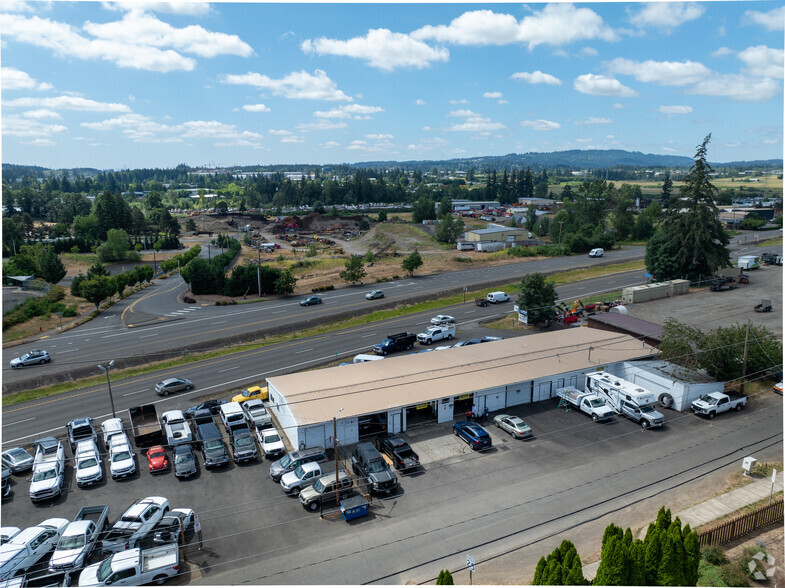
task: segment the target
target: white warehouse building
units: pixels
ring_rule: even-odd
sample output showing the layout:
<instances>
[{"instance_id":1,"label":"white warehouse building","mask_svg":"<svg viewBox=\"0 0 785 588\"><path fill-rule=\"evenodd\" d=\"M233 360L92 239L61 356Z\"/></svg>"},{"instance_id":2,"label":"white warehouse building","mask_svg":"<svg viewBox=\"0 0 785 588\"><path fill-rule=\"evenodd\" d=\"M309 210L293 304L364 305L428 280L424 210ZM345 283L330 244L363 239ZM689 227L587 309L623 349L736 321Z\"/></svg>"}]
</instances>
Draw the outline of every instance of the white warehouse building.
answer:
<instances>
[{"instance_id":1,"label":"white warehouse building","mask_svg":"<svg viewBox=\"0 0 785 588\"><path fill-rule=\"evenodd\" d=\"M657 353L656 349L628 335L586 328L536 334L452 349L390 357L379 361L333 367L268 378L269 405L294 448L333 445L333 419L336 419L337 441L343 445L357 444L363 424L371 420L385 425L388 433L405 432L410 421L450 422L458 417L463 420L466 409L497 411L506 407L556 398L556 389L566 386L583 387L586 373L604 370L621 377L636 370L632 360L649 359Z\"/></svg>"}]
</instances>

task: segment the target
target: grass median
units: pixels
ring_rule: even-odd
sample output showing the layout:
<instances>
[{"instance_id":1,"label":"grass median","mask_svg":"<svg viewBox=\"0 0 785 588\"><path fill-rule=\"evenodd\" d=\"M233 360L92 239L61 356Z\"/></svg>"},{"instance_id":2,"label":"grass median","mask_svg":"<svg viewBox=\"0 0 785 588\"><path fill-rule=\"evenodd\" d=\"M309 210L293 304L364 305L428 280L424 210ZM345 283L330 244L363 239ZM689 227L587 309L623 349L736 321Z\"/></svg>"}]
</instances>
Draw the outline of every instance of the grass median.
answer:
<instances>
[{"instance_id":1,"label":"grass median","mask_svg":"<svg viewBox=\"0 0 785 588\"><path fill-rule=\"evenodd\" d=\"M332 322L296 332L267 337L257 342L241 344L170 359L125 369L115 369L111 372L113 381L144 375L157 371L191 365L199 362L240 352L253 350L283 342L327 333L431 310L442 310L446 306L457 305L472 301L475 297L483 297L492 288L485 288L470 292L454 294L433 300L411 304L403 304L396 308L378 311L346 320ZM51 385L31 390L25 390L3 395L3 403L5 407L101 384L106 380L103 375L89 377ZM558 285L644 268L643 260L605 266L597 266L592 268L562 272L548 276ZM512 294L520 291L520 281L493 288L493 290L506 290Z\"/></svg>"}]
</instances>

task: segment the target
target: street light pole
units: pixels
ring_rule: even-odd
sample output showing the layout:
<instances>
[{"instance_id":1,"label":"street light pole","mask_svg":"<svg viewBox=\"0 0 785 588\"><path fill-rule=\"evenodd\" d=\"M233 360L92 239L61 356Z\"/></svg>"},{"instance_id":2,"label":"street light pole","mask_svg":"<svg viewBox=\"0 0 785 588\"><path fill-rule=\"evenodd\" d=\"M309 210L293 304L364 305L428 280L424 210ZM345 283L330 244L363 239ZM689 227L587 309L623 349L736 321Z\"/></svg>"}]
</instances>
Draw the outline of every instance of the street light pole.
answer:
<instances>
[{"instance_id":1,"label":"street light pole","mask_svg":"<svg viewBox=\"0 0 785 588\"><path fill-rule=\"evenodd\" d=\"M257 273L258 289L258 293L260 299L262 297L261 282L260 274L261 260L261 247L257 245L258 257Z\"/></svg>"},{"instance_id":2,"label":"street light pole","mask_svg":"<svg viewBox=\"0 0 785 588\"><path fill-rule=\"evenodd\" d=\"M564 224L564 221L558 221L560 225L559 238L558 244L560 245L561 241L563 224Z\"/></svg>"},{"instance_id":3,"label":"street light pole","mask_svg":"<svg viewBox=\"0 0 785 588\"><path fill-rule=\"evenodd\" d=\"M339 475L339 471L337 439L337 419L338 417L344 409L343 405L339 410L338 414L334 417L333 421L334 427L333 437L334 443L334 449L336 464L335 462L336 480L336 507L340 507L340 494L338 490Z\"/></svg>"},{"instance_id":4,"label":"street light pole","mask_svg":"<svg viewBox=\"0 0 785 588\"><path fill-rule=\"evenodd\" d=\"M106 376L108 390L112 411L113 418L115 418L116 414L111 388L109 376L109 371L114 365L114 360L111 360L109 364L105 367L102 365L98 365L98 368L105 372Z\"/></svg>"}]
</instances>

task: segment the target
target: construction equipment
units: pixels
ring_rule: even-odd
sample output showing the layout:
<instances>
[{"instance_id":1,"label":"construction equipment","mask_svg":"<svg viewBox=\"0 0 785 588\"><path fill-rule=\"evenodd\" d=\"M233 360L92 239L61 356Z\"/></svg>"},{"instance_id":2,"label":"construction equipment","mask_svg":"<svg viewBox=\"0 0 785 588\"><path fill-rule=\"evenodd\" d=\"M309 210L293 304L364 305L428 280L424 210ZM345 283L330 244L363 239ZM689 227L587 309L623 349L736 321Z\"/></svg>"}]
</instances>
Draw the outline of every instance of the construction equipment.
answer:
<instances>
[{"instance_id":1,"label":"construction equipment","mask_svg":"<svg viewBox=\"0 0 785 588\"><path fill-rule=\"evenodd\" d=\"M756 312L768 312L772 310L771 300L765 299L761 299L761 304L755 305L754 310Z\"/></svg>"},{"instance_id":2,"label":"construction equipment","mask_svg":"<svg viewBox=\"0 0 785 588\"><path fill-rule=\"evenodd\" d=\"M711 282L709 288L711 292L718 292L727 290L731 290L735 288L735 286L729 284L734 280L732 278L725 276L716 276Z\"/></svg>"}]
</instances>

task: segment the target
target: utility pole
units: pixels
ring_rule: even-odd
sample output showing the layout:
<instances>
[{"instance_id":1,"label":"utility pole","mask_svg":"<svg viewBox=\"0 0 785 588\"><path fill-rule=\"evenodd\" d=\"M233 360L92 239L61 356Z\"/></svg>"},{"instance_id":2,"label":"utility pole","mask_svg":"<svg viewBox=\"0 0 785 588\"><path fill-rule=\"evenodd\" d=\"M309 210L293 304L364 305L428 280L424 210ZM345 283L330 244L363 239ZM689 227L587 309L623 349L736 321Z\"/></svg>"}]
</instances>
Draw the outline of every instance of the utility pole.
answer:
<instances>
[{"instance_id":1,"label":"utility pole","mask_svg":"<svg viewBox=\"0 0 785 588\"><path fill-rule=\"evenodd\" d=\"M338 417L344 409L343 405L339 410L338 414L334 417L333 421L334 427L333 436L334 444L335 464L336 486L335 490L336 500L336 507L340 507L340 492L338 491L339 475L339 458L338 454L337 433L337 419Z\"/></svg>"},{"instance_id":2,"label":"utility pole","mask_svg":"<svg viewBox=\"0 0 785 588\"><path fill-rule=\"evenodd\" d=\"M560 225L559 238L558 244L560 245L562 236L562 230L564 222L565 221L558 221Z\"/></svg>"},{"instance_id":3,"label":"utility pole","mask_svg":"<svg viewBox=\"0 0 785 588\"><path fill-rule=\"evenodd\" d=\"M743 363L741 381L740 392L743 396L744 393L744 382L746 375L747 364L748 348L748 343L750 327L750 321L748 320L745 337L745 340L743 356Z\"/></svg>"},{"instance_id":4,"label":"utility pole","mask_svg":"<svg viewBox=\"0 0 785 588\"><path fill-rule=\"evenodd\" d=\"M258 294L260 298L262 297L261 282L260 274L261 258L261 247L257 245L258 259L257 272L258 290Z\"/></svg>"}]
</instances>

